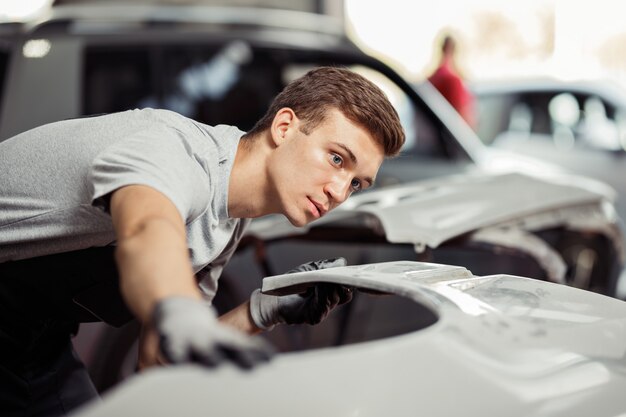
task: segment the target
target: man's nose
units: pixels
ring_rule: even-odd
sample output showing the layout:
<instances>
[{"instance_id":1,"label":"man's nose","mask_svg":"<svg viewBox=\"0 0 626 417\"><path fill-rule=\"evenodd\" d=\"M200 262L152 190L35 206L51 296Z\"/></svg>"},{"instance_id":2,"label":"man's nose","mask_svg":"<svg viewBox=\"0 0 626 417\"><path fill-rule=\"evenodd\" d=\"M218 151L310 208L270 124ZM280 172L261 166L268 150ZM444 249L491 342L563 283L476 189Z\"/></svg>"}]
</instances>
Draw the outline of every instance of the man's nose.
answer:
<instances>
[{"instance_id":1,"label":"man's nose","mask_svg":"<svg viewBox=\"0 0 626 417\"><path fill-rule=\"evenodd\" d=\"M329 199L329 210L339 205L345 201L349 197L351 193L350 186L352 179L347 176L337 176L331 181L327 184L325 188L325 192Z\"/></svg>"}]
</instances>

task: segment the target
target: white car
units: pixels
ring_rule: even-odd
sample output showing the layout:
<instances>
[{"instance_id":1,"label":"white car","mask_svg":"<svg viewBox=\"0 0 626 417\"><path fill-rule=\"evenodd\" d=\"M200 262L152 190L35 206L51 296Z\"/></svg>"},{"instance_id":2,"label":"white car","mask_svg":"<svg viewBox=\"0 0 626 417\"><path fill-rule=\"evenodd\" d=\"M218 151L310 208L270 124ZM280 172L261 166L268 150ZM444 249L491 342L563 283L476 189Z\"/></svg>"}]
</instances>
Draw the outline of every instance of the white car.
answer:
<instances>
[{"instance_id":1,"label":"white car","mask_svg":"<svg viewBox=\"0 0 626 417\"><path fill-rule=\"evenodd\" d=\"M626 302L561 285L509 275L476 276L463 267L426 263L401 261L347 267L270 277L264 280L263 291L276 294L297 292L314 282L333 282L358 288L353 301L343 306L320 325L309 327L315 331L311 336L322 349L278 355L274 360L251 371L242 371L228 365L213 370L191 365L158 369L133 377L103 396L103 401L89 404L76 412L75 417L124 416L291 416L455 416L521 416L614 417L626 414ZM334 346L340 332L342 346Z\"/></svg>"}]
</instances>

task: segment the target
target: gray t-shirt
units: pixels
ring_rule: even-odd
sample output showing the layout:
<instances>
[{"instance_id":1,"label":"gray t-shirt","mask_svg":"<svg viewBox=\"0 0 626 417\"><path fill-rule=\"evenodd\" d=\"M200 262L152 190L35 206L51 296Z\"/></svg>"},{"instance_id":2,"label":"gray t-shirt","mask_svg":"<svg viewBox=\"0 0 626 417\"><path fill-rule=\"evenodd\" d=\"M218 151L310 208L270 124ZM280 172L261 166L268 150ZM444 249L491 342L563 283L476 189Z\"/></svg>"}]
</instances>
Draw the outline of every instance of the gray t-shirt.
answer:
<instances>
[{"instance_id":1,"label":"gray t-shirt","mask_svg":"<svg viewBox=\"0 0 626 417\"><path fill-rule=\"evenodd\" d=\"M233 219L228 216L228 183L238 143L244 132L227 125L208 126L166 110L142 109L95 117L62 121L33 129L0 143L0 262L22 259L98 246L115 244L115 237L105 198L120 187L136 184L147 185L161 192L173 202L186 222L187 238L191 261L201 287L210 299L215 293L219 275L249 223L249 219Z\"/></svg>"}]
</instances>

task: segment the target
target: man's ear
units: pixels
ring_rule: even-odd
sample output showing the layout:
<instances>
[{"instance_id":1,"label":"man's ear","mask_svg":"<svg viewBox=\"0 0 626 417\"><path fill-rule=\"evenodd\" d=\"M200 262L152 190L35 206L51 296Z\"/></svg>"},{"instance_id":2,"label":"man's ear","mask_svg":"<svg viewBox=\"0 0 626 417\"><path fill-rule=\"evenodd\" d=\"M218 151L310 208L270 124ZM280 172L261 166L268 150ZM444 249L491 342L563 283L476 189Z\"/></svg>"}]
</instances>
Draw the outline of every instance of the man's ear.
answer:
<instances>
[{"instance_id":1,"label":"man's ear","mask_svg":"<svg viewBox=\"0 0 626 417\"><path fill-rule=\"evenodd\" d=\"M270 129L271 131L271 136L275 146L280 146L284 141L284 140L289 138L290 131L292 131L297 128L297 118L294 111L290 108L286 107L280 109L275 115Z\"/></svg>"}]
</instances>

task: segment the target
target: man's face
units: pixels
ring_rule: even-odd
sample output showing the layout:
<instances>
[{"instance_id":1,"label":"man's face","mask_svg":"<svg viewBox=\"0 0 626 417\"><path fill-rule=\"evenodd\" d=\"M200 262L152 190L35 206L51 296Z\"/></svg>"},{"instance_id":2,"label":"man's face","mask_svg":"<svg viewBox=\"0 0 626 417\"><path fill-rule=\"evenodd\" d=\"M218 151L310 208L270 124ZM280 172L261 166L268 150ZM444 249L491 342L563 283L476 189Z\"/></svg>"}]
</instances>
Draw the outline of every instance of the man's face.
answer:
<instances>
[{"instance_id":1,"label":"man's face","mask_svg":"<svg viewBox=\"0 0 626 417\"><path fill-rule=\"evenodd\" d=\"M346 118L340 111L332 109L327 113L325 120L308 135L304 134L301 129L303 122L289 109L282 122L273 124L272 132L278 145L271 156L268 170L276 197L276 211L283 213L294 226L302 226L319 218L342 203L354 192L369 188L372 184L384 157L383 149L365 129ZM279 111L277 118L282 117Z\"/></svg>"}]
</instances>

